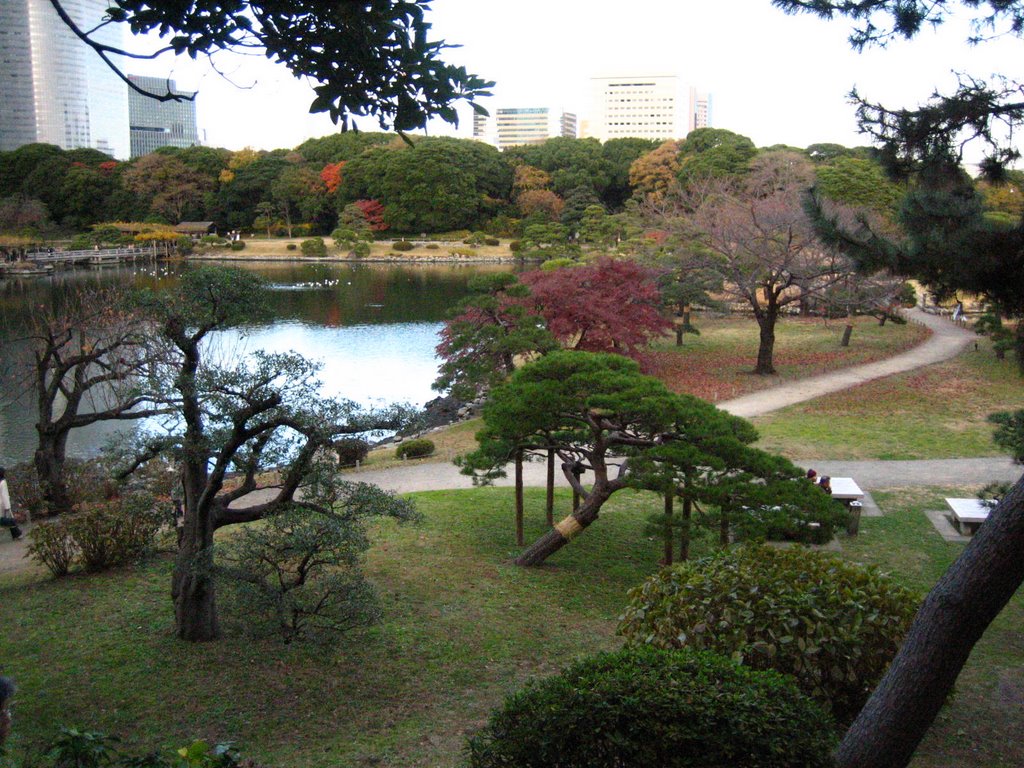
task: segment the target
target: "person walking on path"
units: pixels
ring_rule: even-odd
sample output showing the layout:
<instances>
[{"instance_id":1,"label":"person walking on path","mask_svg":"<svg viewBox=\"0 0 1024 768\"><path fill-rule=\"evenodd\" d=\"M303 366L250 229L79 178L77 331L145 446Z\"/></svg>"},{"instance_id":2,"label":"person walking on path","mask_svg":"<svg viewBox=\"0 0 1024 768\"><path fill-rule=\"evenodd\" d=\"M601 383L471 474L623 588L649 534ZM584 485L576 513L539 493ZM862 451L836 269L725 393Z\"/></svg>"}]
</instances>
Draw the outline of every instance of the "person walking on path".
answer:
<instances>
[{"instance_id":1,"label":"person walking on path","mask_svg":"<svg viewBox=\"0 0 1024 768\"><path fill-rule=\"evenodd\" d=\"M0 526L5 527L10 529L10 535L13 540L21 539L22 533L14 517L4 468L0 466Z\"/></svg>"}]
</instances>

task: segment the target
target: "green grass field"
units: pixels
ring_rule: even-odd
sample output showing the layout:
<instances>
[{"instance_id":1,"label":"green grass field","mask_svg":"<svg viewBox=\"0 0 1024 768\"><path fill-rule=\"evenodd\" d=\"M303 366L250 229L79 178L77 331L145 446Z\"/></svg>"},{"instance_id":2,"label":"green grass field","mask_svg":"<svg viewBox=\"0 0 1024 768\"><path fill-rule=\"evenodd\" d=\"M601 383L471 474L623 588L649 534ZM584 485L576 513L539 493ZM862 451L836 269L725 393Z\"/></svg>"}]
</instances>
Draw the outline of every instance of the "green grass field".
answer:
<instances>
[{"instance_id":1,"label":"green grass field","mask_svg":"<svg viewBox=\"0 0 1024 768\"><path fill-rule=\"evenodd\" d=\"M995 456L1003 453L992 441L993 426L986 422L986 416L994 411L1024 409L1024 382L1014 360L997 360L984 339L976 350L972 347L953 360L855 387L753 419L762 439L757 446L796 459L930 459Z\"/></svg>"},{"instance_id":2,"label":"green grass field","mask_svg":"<svg viewBox=\"0 0 1024 768\"><path fill-rule=\"evenodd\" d=\"M554 673L574 657L619 645L613 632L628 589L656 570L661 544L644 534L644 518L661 504L646 494L618 495L594 525L540 570L513 567L512 496L510 488L416 494L424 519L418 526L380 525L365 567L382 595L385 617L381 625L353 632L331 647L249 639L240 634L224 604L228 635L220 642L190 646L172 639L168 558L159 558L139 568L57 581L27 576L0 578L0 604L6 624L0 642L5 671L19 679L13 756L32 754L63 722L120 734L132 750L179 746L195 737L236 742L243 752L277 768L336 768L344 766L459 766L464 736L480 726L504 696L531 678ZM945 713L930 733L914 768L951 768L969 763L1004 768L1024 763L1020 697L1024 691L1024 598L1018 596L981 642L957 686L956 714ZM844 556L881 566L915 589L926 590L963 546L942 541L921 511L940 506L945 489L875 494L887 516L863 519L859 538L841 540ZM542 492L527 492L527 538L544 529ZM557 504L565 511L569 499L561 494ZM696 552L709 550L703 539Z\"/></svg>"}]
</instances>

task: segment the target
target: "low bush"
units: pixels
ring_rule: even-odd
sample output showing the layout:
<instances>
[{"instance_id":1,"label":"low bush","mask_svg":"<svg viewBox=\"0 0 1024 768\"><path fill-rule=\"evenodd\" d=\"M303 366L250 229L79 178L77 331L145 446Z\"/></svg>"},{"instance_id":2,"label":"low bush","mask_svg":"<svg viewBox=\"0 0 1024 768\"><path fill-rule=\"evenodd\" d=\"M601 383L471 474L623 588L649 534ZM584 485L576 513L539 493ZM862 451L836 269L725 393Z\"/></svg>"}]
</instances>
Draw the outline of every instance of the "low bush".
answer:
<instances>
[{"instance_id":1,"label":"low bush","mask_svg":"<svg viewBox=\"0 0 1024 768\"><path fill-rule=\"evenodd\" d=\"M78 554L78 549L68 529L67 518L60 518L38 523L29 532L28 558L47 568L54 577L60 578L68 573Z\"/></svg>"},{"instance_id":2,"label":"low bush","mask_svg":"<svg viewBox=\"0 0 1024 768\"><path fill-rule=\"evenodd\" d=\"M364 241L359 241L353 245L351 252L352 255L357 258L365 258L369 256L371 252L371 247L369 243Z\"/></svg>"},{"instance_id":3,"label":"low bush","mask_svg":"<svg viewBox=\"0 0 1024 768\"><path fill-rule=\"evenodd\" d=\"M393 250L401 252L409 251L414 249L415 247L414 243L406 240L400 240L395 242L392 246Z\"/></svg>"},{"instance_id":4,"label":"low bush","mask_svg":"<svg viewBox=\"0 0 1024 768\"><path fill-rule=\"evenodd\" d=\"M440 246L436 243L429 243L424 246L425 249L432 250L439 250Z\"/></svg>"},{"instance_id":5,"label":"low bush","mask_svg":"<svg viewBox=\"0 0 1024 768\"><path fill-rule=\"evenodd\" d=\"M153 550L156 534L163 521L151 496L141 493L128 495L111 501L84 505L82 511L70 517L64 522L78 552L78 561L87 571L97 572L135 562Z\"/></svg>"},{"instance_id":6,"label":"low bush","mask_svg":"<svg viewBox=\"0 0 1024 768\"><path fill-rule=\"evenodd\" d=\"M432 440L422 438L403 441L396 449L395 454L397 458L401 459L425 457L433 454L435 450L435 445Z\"/></svg>"},{"instance_id":7,"label":"low bush","mask_svg":"<svg viewBox=\"0 0 1024 768\"><path fill-rule=\"evenodd\" d=\"M223 245L227 243L226 239L217 235L208 234L201 237L199 242L204 245Z\"/></svg>"},{"instance_id":8,"label":"low bush","mask_svg":"<svg viewBox=\"0 0 1024 768\"><path fill-rule=\"evenodd\" d=\"M517 240L512 240L509 244L509 248L511 252L517 252L522 249L522 245L521 241Z\"/></svg>"},{"instance_id":9,"label":"low bush","mask_svg":"<svg viewBox=\"0 0 1024 768\"><path fill-rule=\"evenodd\" d=\"M453 257L462 257L460 258L476 257L476 252L471 248L451 248L449 251L449 255Z\"/></svg>"},{"instance_id":10,"label":"low bush","mask_svg":"<svg viewBox=\"0 0 1024 768\"><path fill-rule=\"evenodd\" d=\"M245 241L239 240L230 242L230 250L235 251L240 251L245 249L246 245Z\"/></svg>"},{"instance_id":11,"label":"low bush","mask_svg":"<svg viewBox=\"0 0 1024 768\"><path fill-rule=\"evenodd\" d=\"M355 242L357 239L356 232L352 229L348 227L338 227L331 233L331 237L336 243L347 242Z\"/></svg>"},{"instance_id":12,"label":"low bush","mask_svg":"<svg viewBox=\"0 0 1024 768\"><path fill-rule=\"evenodd\" d=\"M836 556L795 547L783 549L746 544L718 555L664 569L628 593L630 600L617 630L632 645L709 650L726 655L758 670L771 669L794 676L801 690L829 708L838 722L847 723L859 711L898 649L917 609L918 599L910 592L876 570L844 561Z\"/></svg>"},{"instance_id":13,"label":"low bush","mask_svg":"<svg viewBox=\"0 0 1024 768\"><path fill-rule=\"evenodd\" d=\"M916 306L917 302L917 293L913 284L909 282L904 282L900 287L897 296L901 306L907 308L912 308Z\"/></svg>"},{"instance_id":14,"label":"low bush","mask_svg":"<svg viewBox=\"0 0 1024 768\"><path fill-rule=\"evenodd\" d=\"M292 251L297 250L297 245L294 243L289 243L287 244L286 245L286 250Z\"/></svg>"},{"instance_id":15,"label":"low bush","mask_svg":"<svg viewBox=\"0 0 1024 768\"><path fill-rule=\"evenodd\" d=\"M327 250L325 242L322 238L312 238L301 241L301 249L303 256L313 258L322 258L327 256Z\"/></svg>"},{"instance_id":16,"label":"low bush","mask_svg":"<svg viewBox=\"0 0 1024 768\"><path fill-rule=\"evenodd\" d=\"M496 238L491 237L487 237L484 241L484 245L495 247L500 245L500 240Z\"/></svg>"},{"instance_id":17,"label":"low bush","mask_svg":"<svg viewBox=\"0 0 1024 768\"><path fill-rule=\"evenodd\" d=\"M191 254L194 249L193 242L190 237L184 235L179 237L175 241L175 248L178 254L183 256Z\"/></svg>"},{"instance_id":18,"label":"low bush","mask_svg":"<svg viewBox=\"0 0 1024 768\"><path fill-rule=\"evenodd\" d=\"M333 447L338 457L339 466L346 467L353 466L358 462L364 461L371 447L367 441L357 437L346 437L336 440Z\"/></svg>"},{"instance_id":19,"label":"low bush","mask_svg":"<svg viewBox=\"0 0 1024 768\"><path fill-rule=\"evenodd\" d=\"M740 766L747 768L831 766L832 724L826 714L781 674L749 670L717 654L629 648L583 659L556 676L530 684L507 699L502 707L492 714L486 727L468 742L467 750L472 768L536 767L587 768L668 768L688 766Z\"/></svg>"},{"instance_id":20,"label":"low bush","mask_svg":"<svg viewBox=\"0 0 1024 768\"><path fill-rule=\"evenodd\" d=\"M61 727L57 736L50 742L42 756L43 762L38 764L38 768L101 768L115 765L124 768L261 768L253 759L242 759L235 747L229 744L210 745L205 741L197 740L174 751L173 757L164 757L158 750L139 756L126 753L116 748L121 739L98 731L87 731L74 728Z\"/></svg>"}]
</instances>

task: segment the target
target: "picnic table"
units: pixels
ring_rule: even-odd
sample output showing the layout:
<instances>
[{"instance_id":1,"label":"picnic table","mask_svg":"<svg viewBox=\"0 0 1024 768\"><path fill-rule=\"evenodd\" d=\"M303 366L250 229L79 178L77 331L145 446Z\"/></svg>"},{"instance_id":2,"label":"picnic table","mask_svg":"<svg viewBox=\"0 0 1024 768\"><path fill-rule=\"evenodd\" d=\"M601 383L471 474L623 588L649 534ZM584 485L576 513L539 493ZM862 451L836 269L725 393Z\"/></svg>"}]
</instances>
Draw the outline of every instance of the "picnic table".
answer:
<instances>
[{"instance_id":1,"label":"picnic table","mask_svg":"<svg viewBox=\"0 0 1024 768\"><path fill-rule=\"evenodd\" d=\"M946 498L945 501L952 511L952 518L955 526L960 533L966 535L973 535L981 524L987 519L990 511L990 506L978 498ZM966 527L967 534L963 533Z\"/></svg>"},{"instance_id":2,"label":"picnic table","mask_svg":"<svg viewBox=\"0 0 1024 768\"><path fill-rule=\"evenodd\" d=\"M831 477L830 482L833 498L837 499L844 502L862 501L865 494L851 477Z\"/></svg>"}]
</instances>

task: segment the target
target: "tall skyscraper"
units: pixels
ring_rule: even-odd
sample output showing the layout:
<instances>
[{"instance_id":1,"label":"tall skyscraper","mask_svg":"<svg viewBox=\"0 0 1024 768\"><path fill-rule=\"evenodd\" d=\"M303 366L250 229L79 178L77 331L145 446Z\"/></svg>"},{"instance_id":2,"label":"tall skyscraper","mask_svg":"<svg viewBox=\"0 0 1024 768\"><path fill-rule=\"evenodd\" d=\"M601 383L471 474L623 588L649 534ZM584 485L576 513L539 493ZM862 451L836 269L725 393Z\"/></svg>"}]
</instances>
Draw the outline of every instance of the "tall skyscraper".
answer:
<instances>
[{"instance_id":1,"label":"tall skyscraper","mask_svg":"<svg viewBox=\"0 0 1024 768\"><path fill-rule=\"evenodd\" d=\"M28 143L50 143L66 149L85 147L95 148L119 159L128 159L130 150L127 87L91 49L78 40L61 20L48 0L0 0L0 150L11 150ZM65 0L63 7L81 29L92 29L101 21L109 4L106 0ZM110 46L122 47L122 25L112 24L99 31L95 37Z\"/></svg>"},{"instance_id":2,"label":"tall skyscraper","mask_svg":"<svg viewBox=\"0 0 1024 768\"><path fill-rule=\"evenodd\" d=\"M688 132L700 128L711 127L712 123L711 112L712 98L710 93L704 92L699 92L696 88L690 87L689 92Z\"/></svg>"},{"instance_id":3,"label":"tall skyscraper","mask_svg":"<svg viewBox=\"0 0 1024 768\"><path fill-rule=\"evenodd\" d=\"M189 97L180 101L171 100L163 101L147 97L129 88L129 113L131 156L133 158L148 154L161 147L168 146L185 148L199 144L196 118L195 93L175 90L175 82L164 78L130 75L128 80L148 92L157 94L170 93Z\"/></svg>"},{"instance_id":4,"label":"tall skyscraper","mask_svg":"<svg viewBox=\"0 0 1024 768\"><path fill-rule=\"evenodd\" d=\"M680 106L679 79L675 76L666 75L642 76L592 77L593 106L588 134L603 142L616 138L632 137L655 139L671 139L680 137Z\"/></svg>"},{"instance_id":5,"label":"tall skyscraper","mask_svg":"<svg viewBox=\"0 0 1024 768\"><path fill-rule=\"evenodd\" d=\"M555 111L547 107L534 107L532 108L504 108L496 110L496 144L499 149L526 144L541 143L552 137L561 136L576 137L576 114Z\"/></svg>"}]
</instances>

